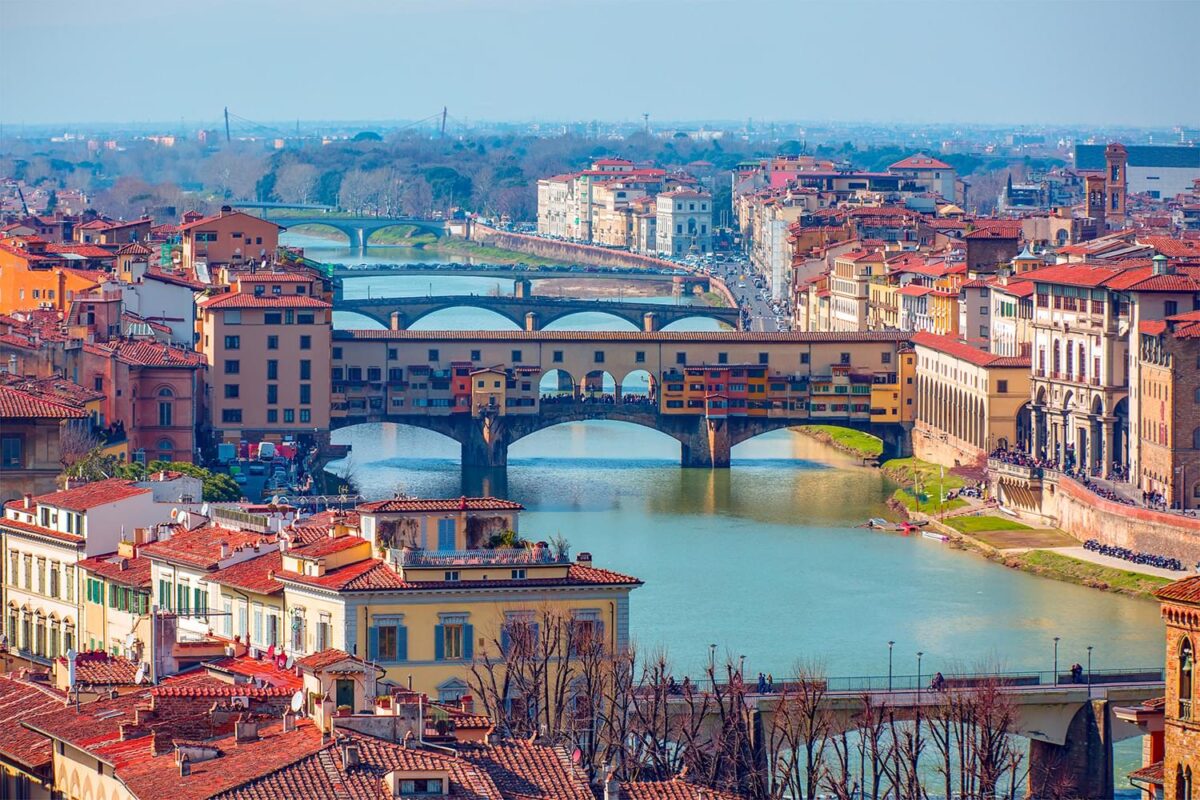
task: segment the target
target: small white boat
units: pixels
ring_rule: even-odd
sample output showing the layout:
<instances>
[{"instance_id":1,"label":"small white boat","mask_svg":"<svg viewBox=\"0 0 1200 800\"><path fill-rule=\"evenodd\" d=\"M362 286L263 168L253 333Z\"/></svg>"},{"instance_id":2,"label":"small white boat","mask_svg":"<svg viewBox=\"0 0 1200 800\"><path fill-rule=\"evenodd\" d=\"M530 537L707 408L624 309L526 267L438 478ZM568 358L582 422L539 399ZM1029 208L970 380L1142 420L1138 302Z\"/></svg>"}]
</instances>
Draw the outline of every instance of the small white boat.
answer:
<instances>
[{"instance_id":1,"label":"small white boat","mask_svg":"<svg viewBox=\"0 0 1200 800\"><path fill-rule=\"evenodd\" d=\"M949 541L949 537L943 534L930 531L922 531L922 537L928 539L943 542Z\"/></svg>"}]
</instances>

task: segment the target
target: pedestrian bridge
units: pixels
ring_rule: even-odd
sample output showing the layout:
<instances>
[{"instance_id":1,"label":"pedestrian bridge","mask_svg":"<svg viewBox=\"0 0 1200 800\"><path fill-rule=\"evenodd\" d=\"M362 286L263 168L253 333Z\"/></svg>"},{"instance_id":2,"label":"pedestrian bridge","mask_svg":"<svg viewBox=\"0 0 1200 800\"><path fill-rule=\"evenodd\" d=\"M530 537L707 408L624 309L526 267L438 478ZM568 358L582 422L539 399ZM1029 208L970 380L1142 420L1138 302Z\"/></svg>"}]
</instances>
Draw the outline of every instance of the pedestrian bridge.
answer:
<instances>
[{"instance_id":1,"label":"pedestrian bridge","mask_svg":"<svg viewBox=\"0 0 1200 800\"><path fill-rule=\"evenodd\" d=\"M566 316L581 313L602 313L624 320L645 331L656 331L674 322L695 317L714 319L735 329L739 328L742 316L739 309L713 306L638 302L538 296L526 297L474 295L448 295L444 296L368 298L353 299L335 298L334 309L363 315L392 330L404 330L430 314L447 309L464 307L484 309L498 314L524 330L537 331Z\"/></svg>"}]
</instances>

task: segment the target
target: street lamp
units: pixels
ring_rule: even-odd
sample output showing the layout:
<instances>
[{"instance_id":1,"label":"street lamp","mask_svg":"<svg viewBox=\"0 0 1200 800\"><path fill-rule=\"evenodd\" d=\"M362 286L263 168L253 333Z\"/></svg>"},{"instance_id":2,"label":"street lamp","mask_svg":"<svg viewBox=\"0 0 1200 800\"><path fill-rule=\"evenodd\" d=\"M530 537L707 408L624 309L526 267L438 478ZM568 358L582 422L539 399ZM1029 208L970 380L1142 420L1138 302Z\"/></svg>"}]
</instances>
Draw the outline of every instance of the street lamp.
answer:
<instances>
[{"instance_id":1,"label":"street lamp","mask_svg":"<svg viewBox=\"0 0 1200 800\"><path fill-rule=\"evenodd\" d=\"M1054 674L1053 672L1054 685L1057 686L1059 681L1058 668L1058 648L1060 640L1059 636L1053 637L1054 647Z\"/></svg>"},{"instance_id":2,"label":"street lamp","mask_svg":"<svg viewBox=\"0 0 1200 800\"><path fill-rule=\"evenodd\" d=\"M739 679L744 679L744 665L745 655L739 655L739 669L738 673L739 675Z\"/></svg>"},{"instance_id":3,"label":"street lamp","mask_svg":"<svg viewBox=\"0 0 1200 800\"><path fill-rule=\"evenodd\" d=\"M1087 675L1088 697L1091 697L1092 667L1092 656L1093 646L1088 644L1087 649L1087 659L1088 657Z\"/></svg>"},{"instance_id":4,"label":"street lamp","mask_svg":"<svg viewBox=\"0 0 1200 800\"><path fill-rule=\"evenodd\" d=\"M917 651L917 658L918 663L917 672L917 682L918 704L919 706L922 687L921 670L921 666L923 654L923 651Z\"/></svg>"},{"instance_id":5,"label":"street lamp","mask_svg":"<svg viewBox=\"0 0 1200 800\"><path fill-rule=\"evenodd\" d=\"M893 650L895 643L892 639L887 642L889 650L888 661L888 688L889 694L893 689Z\"/></svg>"}]
</instances>

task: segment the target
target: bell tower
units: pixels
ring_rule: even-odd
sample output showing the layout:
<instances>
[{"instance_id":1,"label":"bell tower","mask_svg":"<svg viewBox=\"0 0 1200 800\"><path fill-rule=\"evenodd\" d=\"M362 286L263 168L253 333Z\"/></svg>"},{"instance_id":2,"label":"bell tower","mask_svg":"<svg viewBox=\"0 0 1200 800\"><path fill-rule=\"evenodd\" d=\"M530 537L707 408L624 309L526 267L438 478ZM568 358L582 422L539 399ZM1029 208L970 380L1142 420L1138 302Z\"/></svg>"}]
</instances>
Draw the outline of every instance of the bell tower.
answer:
<instances>
[{"instance_id":1,"label":"bell tower","mask_svg":"<svg viewBox=\"0 0 1200 800\"><path fill-rule=\"evenodd\" d=\"M1127 177L1128 153L1126 147L1119 143L1111 143L1105 149L1106 175L1106 216L1114 227L1123 227L1126 220Z\"/></svg>"}]
</instances>

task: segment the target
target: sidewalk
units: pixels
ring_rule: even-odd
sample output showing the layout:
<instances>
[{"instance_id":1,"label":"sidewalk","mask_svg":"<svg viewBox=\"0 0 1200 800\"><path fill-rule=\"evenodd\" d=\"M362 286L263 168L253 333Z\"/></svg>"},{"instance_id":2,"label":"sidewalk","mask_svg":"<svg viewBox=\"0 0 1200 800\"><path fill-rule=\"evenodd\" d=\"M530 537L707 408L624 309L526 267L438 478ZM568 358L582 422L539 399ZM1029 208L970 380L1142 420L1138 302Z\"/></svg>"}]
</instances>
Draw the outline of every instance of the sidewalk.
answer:
<instances>
[{"instance_id":1,"label":"sidewalk","mask_svg":"<svg viewBox=\"0 0 1200 800\"><path fill-rule=\"evenodd\" d=\"M1139 564L1090 551L1081 546L1044 548L1049 551L1080 560L1086 561L1107 567L1117 569L1174 580L1180 580L1194 573L1187 571L1175 571Z\"/></svg>"}]
</instances>

